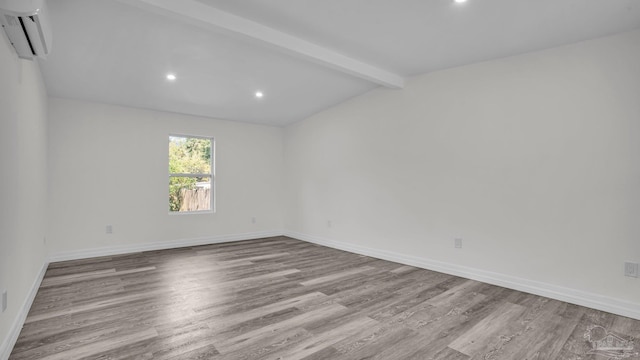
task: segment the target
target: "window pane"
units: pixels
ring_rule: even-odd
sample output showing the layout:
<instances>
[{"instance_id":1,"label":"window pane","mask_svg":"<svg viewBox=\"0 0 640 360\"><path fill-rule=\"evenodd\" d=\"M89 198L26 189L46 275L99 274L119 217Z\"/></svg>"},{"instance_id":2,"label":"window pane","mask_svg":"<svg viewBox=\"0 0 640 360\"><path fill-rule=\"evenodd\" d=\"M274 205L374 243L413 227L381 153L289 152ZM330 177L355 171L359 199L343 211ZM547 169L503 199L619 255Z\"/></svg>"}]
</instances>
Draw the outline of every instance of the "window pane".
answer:
<instances>
[{"instance_id":1,"label":"window pane","mask_svg":"<svg viewBox=\"0 0 640 360\"><path fill-rule=\"evenodd\" d=\"M169 211L174 212L205 211L211 210L211 177L169 177Z\"/></svg>"},{"instance_id":2,"label":"window pane","mask_svg":"<svg viewBox=\"0 0 640 360\"><path fill-rule=\"evenodd\" d=\"M211 174L211 139L169 136L169 174Z\"/></svg>"}]
</instances>

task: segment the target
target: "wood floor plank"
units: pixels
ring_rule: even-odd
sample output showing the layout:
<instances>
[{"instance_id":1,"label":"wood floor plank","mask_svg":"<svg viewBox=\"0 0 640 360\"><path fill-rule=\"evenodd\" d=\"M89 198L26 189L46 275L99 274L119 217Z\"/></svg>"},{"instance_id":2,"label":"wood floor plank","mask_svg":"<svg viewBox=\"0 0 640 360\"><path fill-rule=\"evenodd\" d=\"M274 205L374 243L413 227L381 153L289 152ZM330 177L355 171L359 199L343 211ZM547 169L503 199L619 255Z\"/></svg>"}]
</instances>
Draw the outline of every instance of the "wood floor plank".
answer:
<instances>
[{"instance_id":1,"label":"wood floor plank","mask_svg":"<svg viewBox=\"0 0 640 360\"><path fill-rule=\"evenodd\" d=\"M74 274L48 278L42 282L41 287L44 288L69 283L81 281L86 281L108 277L117 276L121 276L131 274L135 274L146 271L151 271L157 269L154 267L143 267L141 268L137 268L125 270L121 270L111 269L88 273L84 273L77 275Z\"/></svg>"},{"instance_id":2,"label":"wood floor plank","mask_svg":"<svg viewBox=\"0 0 640 360\"><path fill-rule=\"evenodd\" d=\"M291 328L300 328L305 324L332 314L345 311L346 307L336 304L316 309L312 311L305 312L292 318L287 319L280 322L246 332L216 344L216 346L221 352L234 351L253 342L259 341L265 338L271 337L276 333Z\"/></svg>"},{"instance_id":3,"label":"wood floor plank","mask_svg":"<svg viewBox=\"0 0 640 360\"><path fill-rule=\"evenodd\" d=\"M480 353L485 353L485 349L492 347L495 341L499 341L504 337L513 336L513 331L511 327L523 314L527 310L523 306L510 303L505 303L471 329L462 335L449 345L450 348L470 356Z\"/></svg>"},{"instance_id":4,"label":"wood floor plank","mask_svg":"<svg viewBox=\"0 0 640 360\"><path fill-rule=\"evenodd\" d=\"M79 359L95 355L108 350L116 348L121 348L136 343L152 339L157 336L156 330L151 328L143 331L127 334L115 336L108 339L95 341L91 343L78 346L72 346L64 347L63 350L57 349L57 351L49 354L38 354L38 359L47 360L56 360ZM33 354L26 354L25 359L33 358ZM16 360L21 358L17 355Z\"/></svg>"},{"instance_id":5,"label":"wood floor plank","mask_svg":"<svg viewBox=\"0 0 640 360\"><path fill-rule=\"evenodd\" d=\"M228 309L223 308L218 311L217 316L213 316L209 318L212 324L215 324L215 328L226 328L235 324L247 321L290 308L300 307L306 303L315 300L321 301L328 296L319 292L310 293L295 297L286 299L247 311L232 312ZM211 316L211 313L206 314Z\"/></svg>"},{"instance_id":6,"label":"wood floor plank","mask_svg":"<svg viewBox=\"0 0 640 360\"><path fill-rule=\"evenodd\" d=\"M438 360L564 360L571 359L594 360L603 358L590 353L592 345L584 336L593 326L632 342L640 352L640 321L475 281L332 249L280 236L271 238L119 255L50 264L11 355L10 360L65 359L198 359L221 360L361 359Z\"/></svg>"},{"instance_id":7,"label":"wood floor plank","mask_svg":"<svg viewBox=\"0 0 640 360\"><path fill-rule=\"evenodd\" d=\"M378 322L368 317L359 317L341 325L330 328L323 332L317 332L305 340L301 341L286 349L271 355L272 358L276 359L299 360L325 349L336 343L345 336L359 329L369 327Z\"/></svg>"},{"instance_id":8,"label":"wood floor plank","mask_svg":"<svg viewBox=\"0 0 640 360\"><path fill-rule=\"evenodd\" d=\"M406 265L404 266L400 266L391 270L392 273L396 273L399 274L412 271L417 270L417 268L410 266Z\"/></svg>"}]
</instances>

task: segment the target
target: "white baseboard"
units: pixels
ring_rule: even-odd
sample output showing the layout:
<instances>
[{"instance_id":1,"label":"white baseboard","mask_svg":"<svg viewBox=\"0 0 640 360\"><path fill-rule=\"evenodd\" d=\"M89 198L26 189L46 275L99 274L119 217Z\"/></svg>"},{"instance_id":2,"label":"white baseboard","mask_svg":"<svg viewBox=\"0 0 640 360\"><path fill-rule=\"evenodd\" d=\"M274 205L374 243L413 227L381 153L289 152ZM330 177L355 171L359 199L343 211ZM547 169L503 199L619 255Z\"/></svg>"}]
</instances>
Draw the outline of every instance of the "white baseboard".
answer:
<instances>
[{"instance_id":1,"label":"white baseboard","mask_svg":"<svg viewBox=\"0 0 640 360\"><path fill-rule=\"evenodd\" d=\"M312 243L390 261L440 272L516 290L562 301L640 320L640 303L635 303L583 291L516 277L508 275L438 261L430 259L402 254L394 252L341 242L315 236L294 232L285 232L285 236Z\"/></svg>"},{"instance_id":2,"label":"white baseboard","mask_svg":"<svg viewBox=\"0 0 640 360\"><path fill-rule=\"evenodd\" d=\"M515 277L503 274L486 271L409 255L341 242L319 237L295 232L271 231L258 232L187 239L155 243L118 246L56 253L51 255L48 260L44 262L12 326L6 339L0 345L0 360L8 359L18 337L50 262L72 260L137 252L238 241L271 237L284 235L292 238L359 254L449 274L529 293L640 320L640 303L634 303L583 291Z\"/></svg>"},{"instance_id":3,"label":"white baseboard","mask_svg":"<svg viewBox=\"0 0 640 360\"><path fill-rule=\"evenodd\" d=\"M125 245L120 245L107 247L68 251L54 253L49 256L49 261L54 262L83 259L96 257L107 256L147 251L151 251L176 248L194 246L205 245L228 242L257 239L283 235L283 231L264 231L262 232L256 232L224 235L176 240L152 243Z\"/></svg>"},{"instance_id":4,"label":"white baseboard","mask_svg":"<svg viewBox=\"0 0 640 360\"><path fill-rule=\"evenodd\" d=\"M7 360L9 357L18 338L29 311L48 267L48 262L45 260L37 276L32 285L27 297L21 307L11 327L7 336L0 346L0 360Z\"/></svg>"}]
</instances>

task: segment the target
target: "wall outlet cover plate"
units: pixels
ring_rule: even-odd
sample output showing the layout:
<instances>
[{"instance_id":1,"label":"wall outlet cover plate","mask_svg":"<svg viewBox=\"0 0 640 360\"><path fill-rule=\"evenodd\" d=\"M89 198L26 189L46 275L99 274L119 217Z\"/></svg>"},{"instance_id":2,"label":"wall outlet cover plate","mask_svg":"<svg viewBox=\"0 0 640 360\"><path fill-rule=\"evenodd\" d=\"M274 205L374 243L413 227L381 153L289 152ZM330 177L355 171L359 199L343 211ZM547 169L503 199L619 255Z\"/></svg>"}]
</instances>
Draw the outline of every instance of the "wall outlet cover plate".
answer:
<instances>
[{"instance_id":1,"label":"wall outlet cover plate","mask_svg":"<svg viewBox=\"0 0 640 360\"><path fill-rule=\"evenodd\" d=\"M639 267L638 263L626 262L625 263L625 269L624 267L625 276L632 277L638 277L638 267Z\"/></svg>"}]
</instances>

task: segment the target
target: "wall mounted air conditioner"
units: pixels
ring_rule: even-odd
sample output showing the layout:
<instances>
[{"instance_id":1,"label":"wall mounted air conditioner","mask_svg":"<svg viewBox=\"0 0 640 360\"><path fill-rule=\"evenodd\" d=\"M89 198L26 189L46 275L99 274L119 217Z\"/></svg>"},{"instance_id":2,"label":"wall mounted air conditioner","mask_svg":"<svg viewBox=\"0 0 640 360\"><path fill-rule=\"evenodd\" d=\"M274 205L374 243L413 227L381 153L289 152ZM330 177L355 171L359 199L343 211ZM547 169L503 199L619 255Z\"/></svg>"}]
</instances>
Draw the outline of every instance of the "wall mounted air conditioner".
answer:
<instances>
[{"instance_id":1,"label":"wall mounted air conditioner","mask_svg":"<svg viewBox=\"0 0 640 360\"><path fill-rule=\"evenodd\" d=\"M36 57L44 58L51 51L52 39L52 35L49 23L48 14L44 0L0 0L0 23L20 58L27 59L32 59Z\"/></svg>"}]
</instances>

